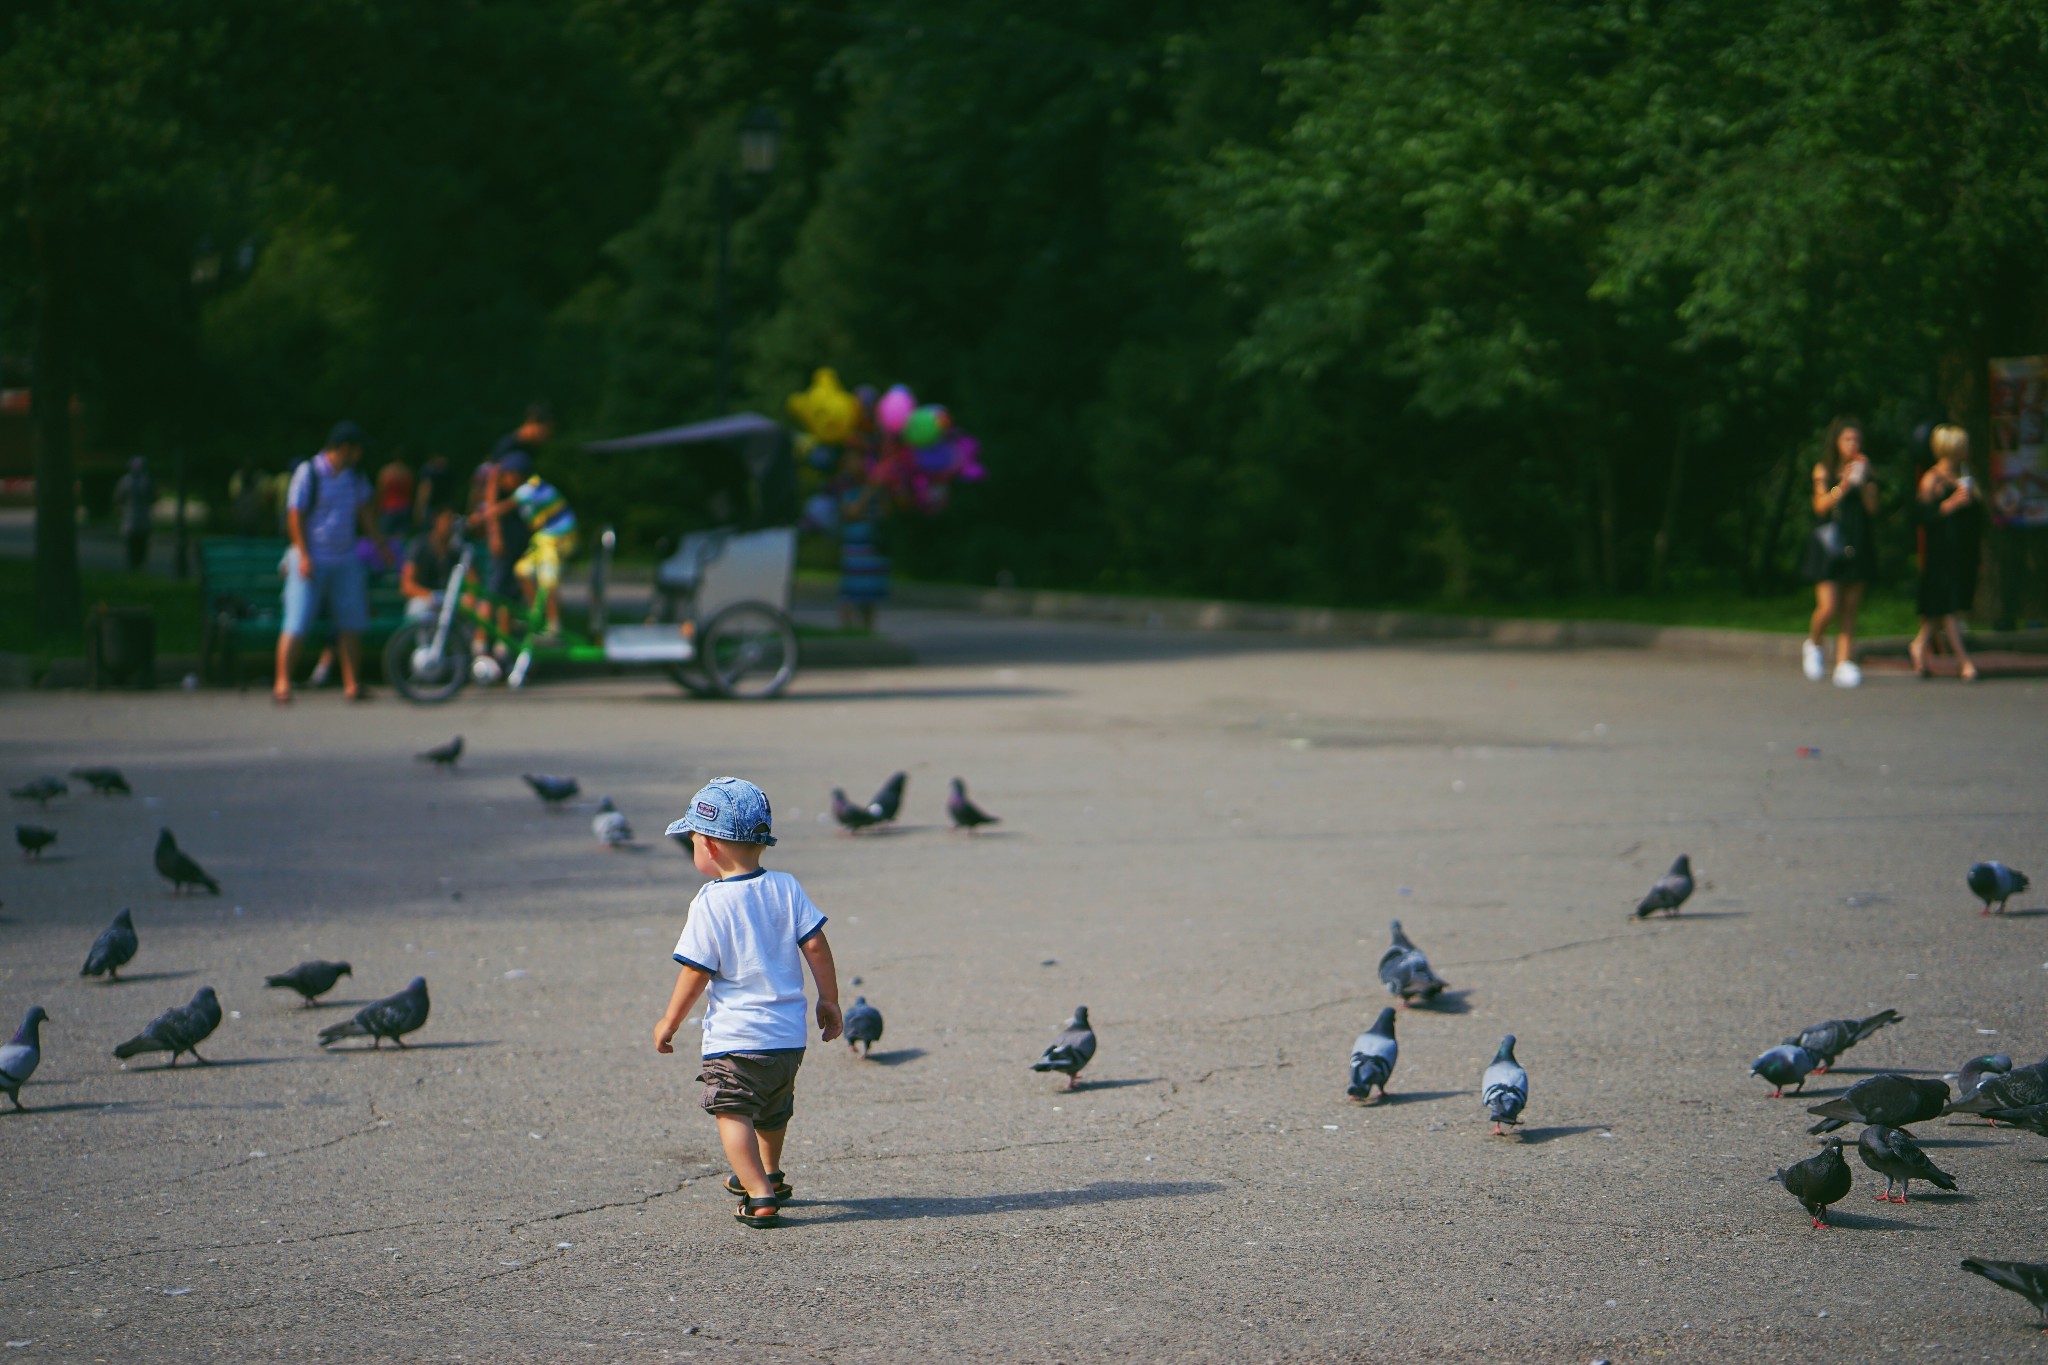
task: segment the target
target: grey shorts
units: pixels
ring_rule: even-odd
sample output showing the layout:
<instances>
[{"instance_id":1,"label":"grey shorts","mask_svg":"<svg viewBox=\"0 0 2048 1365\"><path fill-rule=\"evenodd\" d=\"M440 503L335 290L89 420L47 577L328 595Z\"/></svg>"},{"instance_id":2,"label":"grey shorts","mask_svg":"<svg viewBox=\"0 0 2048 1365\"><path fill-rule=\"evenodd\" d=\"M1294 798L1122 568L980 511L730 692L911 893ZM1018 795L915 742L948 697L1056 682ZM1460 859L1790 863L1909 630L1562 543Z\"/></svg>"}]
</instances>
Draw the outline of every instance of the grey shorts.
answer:
<instances>
[{"instance_id":1,"label":"grey shorts","mask_svg":"<svg viewBox=\"0 0 2048 1365\"><path fill-rule=\"evenodd\" d=\"M710 1114L749 1118L759 1131L777 1131L785 1127L793 1114L794 1082L804 1056L802 1048L788 1051L728 1054L703 1060L698 1080L705 1084L701 1107Z\"/></svg>"}]
</instances>

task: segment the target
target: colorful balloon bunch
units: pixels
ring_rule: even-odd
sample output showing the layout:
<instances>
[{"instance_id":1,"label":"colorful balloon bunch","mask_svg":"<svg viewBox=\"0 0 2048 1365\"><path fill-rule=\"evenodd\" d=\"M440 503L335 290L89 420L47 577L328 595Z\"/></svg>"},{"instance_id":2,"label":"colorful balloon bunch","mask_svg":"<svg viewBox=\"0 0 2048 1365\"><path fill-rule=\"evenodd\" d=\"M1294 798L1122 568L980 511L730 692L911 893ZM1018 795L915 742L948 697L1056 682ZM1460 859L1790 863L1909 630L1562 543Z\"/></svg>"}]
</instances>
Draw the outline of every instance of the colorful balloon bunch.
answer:
<instances>
[{"instance_id":1,"label":"colorful balloon bunch","mask_svg":"<svg viewBox=\"0 0 2048 1365\"><path fill-rule=\"evenodd\" d=\"M789 396L787 407L812 442L809 458L812 470L851 478L856 461L861 483L887 494L894 505L934 516L948 505L952 483L978 481L987 475L979 460L979 441L955 427L948 409L936 404L920 405L910 389L899 383L877 397L871 388L849 393L831 368L816 370L809 389ZM834 453L843 448L847 459Z\"/></svg>"}]
</instances>

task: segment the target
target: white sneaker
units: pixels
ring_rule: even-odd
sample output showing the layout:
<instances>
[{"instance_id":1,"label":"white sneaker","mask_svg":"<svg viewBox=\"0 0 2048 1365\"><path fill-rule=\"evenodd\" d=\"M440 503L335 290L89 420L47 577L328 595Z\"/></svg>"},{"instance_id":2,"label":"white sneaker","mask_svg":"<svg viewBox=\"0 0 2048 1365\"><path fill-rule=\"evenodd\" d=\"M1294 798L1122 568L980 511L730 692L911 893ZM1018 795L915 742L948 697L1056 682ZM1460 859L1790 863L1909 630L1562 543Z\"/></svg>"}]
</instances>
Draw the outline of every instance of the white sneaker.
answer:
<instances>
[{"instance_id":1,"label":"white sneaker","mask_svg":"<svg viewBox=\"0 0 2048 1365\"><path fill-rule=\"evenodd\" d=\"M1837 664L1833 674L1833 684L1840 688L1854 688L1859 686L1862 680L1862 674L1859 666L1852 661L1844 660Z\"/></svg>"},{"instance_id":2,"label":"white sneaker","mask_svg":"<svg viewBox=\"0 0 2048 1365\"><path fill-rule=\"evenodd\" d=\"M1817 643L1809 639L1802 642L1802 667L1805 678L1812 682L1822 681L1825 672L1823 651Z\"/></svg>"}]
</instances>

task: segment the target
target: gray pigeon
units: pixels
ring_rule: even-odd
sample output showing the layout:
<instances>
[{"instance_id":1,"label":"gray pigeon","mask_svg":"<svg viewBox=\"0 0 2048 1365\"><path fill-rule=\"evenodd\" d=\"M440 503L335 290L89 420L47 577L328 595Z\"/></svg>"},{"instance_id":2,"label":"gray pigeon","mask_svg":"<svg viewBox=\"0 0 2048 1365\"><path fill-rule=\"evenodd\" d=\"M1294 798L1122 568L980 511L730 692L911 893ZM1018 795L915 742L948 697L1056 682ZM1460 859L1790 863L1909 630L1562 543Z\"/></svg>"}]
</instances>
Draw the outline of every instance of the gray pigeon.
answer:
<instances>
[{"instance_id":1,"label":"gray pigeon","mask_svg":"<svg viewBox=\"0 0 2048 1365\"><path fill-rule=\"evenodd\" d=\"M2013 1068L2013 1062L2010 1056L2005 1054L1992 1054L1974 1058L1964 1064L1956 1076L1957 1103L1970 1098L1986 1080L1993 1076L2008 1074Z\"/></svg>"},{"instance_id":2,"label":"gray pigeon","mask_svg":"<svg viewBox=\"0 0 2048 1365\"><path fill-rule=\"evenodd\" d=\"M842 788L833 788L831 795L831 809L835 821L852 833L879 823L880 819L866 808L853 805Z\"/></svg>"},{"instance_id":3,"label":"gray pigeon","mask_svg":"<svg viewBox=\"0 0 2048 1365\"><path fill-rule=\"evenodd\" d=\"M426 981L423 977L415 977L405 990L365 1007L349 1020L341 1021L320 1031L319 1040L323 1048L345 1037L370 1036L373 1040L373 1049L380 1047L383 1039L388 1038L403 1049L402 1035L419 1030L427 1021L430 1007Z\"/></svg>"},{"instance_id":4,"label":"gray pigeon","mask_svg":"<svg viewBox=\"0 0 2048 1365\"><path fill-rule=\"evenodd\" d=\"M1634 918L1645 918L1658 910L1675 915L1694 891L1694 879L1688 855L1680 855L1664 876L1657 881L1639 903L1634 913Z\"/></svg>"},{"instance_id":5,"label":"gray pigeon","mask_svg":"<svg viewBox=\"0 0 2048 1365\"><path fill-rule=\"evenodd\" d=\"M1795 1044L1786 1044L1768 1050L1753 1063L1750 1074L1760 1076L1775 1086L1772 1098L1782 1097L1785 1086L1792 1085L1797 1093L1803 1090L1803 1084L1809 1073L1817 1069L1817 1059L1806 1049Z\"/></svg>"},{"instance_id":6,"label":"gray pigeon","mask_svg":"<svg viewBox=\"0 0 2048 1365\"><path fill-rule=\"evenodd\" d=\"M610 797L602 797L592 824L593 832L600 844L608 848L617 848L631 844L634 836L626 817L618 811Z\"/></svg>"},{"instance_id":7,"label":"gray pigeon","mask_svg":"<svg viewBox=\"0 0 2048 1365\"><path fill-rule=\"evenodd\" d=\"M1894 1073L1884 1073L1861 1080L1840 1095L1807 1110L1822 1118L1807 1131L1813 1134L1829 1133L1852 1122L1902 1128L1941 1115L1950 1096L1946 1082L1936 1079L1917 1079Z\"/></svg>"},{"instance_id":8,"label":"gray pigeon","mask_svg":"<svg viewBox=\"0 0 2048 1365\"><path fill-rule=\"evenodd\" d=\"M1350 1082L1347 1095L1363 1102L1370 1102L1372 1088L1378 1087L1381 1100L1386 1098L1386 1086L1398 1059L1398 1044L1395 1034L1395 1009L1384 1007L1372 1027L1355 1040L1350 1060Z\"/></svg>"},{"instance_id":9,"label":"gray pigeon","mask_svg":"<svg viewBox=\"0 0 2048 1365\"><path fill-rule=\"evenodd\" d=\"M888 823L897 819L907 783L907 773L899 771L891 776L868 804L867 811L877 822Z\"/></svg>"},{"instance_id":10,"label":"gray pigeon","mask_svg":"<svg viewBox=\"0 0 2048 1365\"><path fill-rule=\"evenodd\" d=\"M70 775L85 782L95 794L103 796L130 795L132 791L121 772L111 767L86 767L72 770Z\"/></svg>"},{"instance_id":11,"label":"gray pigeon","mask_svg":"<svg viewBox=\"0 0 2048 1365\"><path fill-rule=\"evenodd\" d=\"M417 761L428 762L445 771L453 771L462 756L464 745L463 737L458 734L452 740L415 755Z\"/></svg>"},{"instance_id":12,"label":"gray pigeon","mask_svg":"<svg viewBox=\"0 0 2048 1365\"><path fill-rule=\"evenodd\" d=\"M1405 1006L1412 1007L1416 1002L1431 1003L1448 985L1435 974L1423 952L1408 939L1399 920L1391 922L1391 945L1383 954L1378 967L1378 975L1390 992L1397 995Z\"/></svg>"},{"instance_id":13,"label":"gray pigeon","mask_svg":"<svg viewBox=\"0 0 2048 1365\"><path fill-rule=\"evenodd\" d=\"M69 793L68 784L61 779L43 775L19 787L10 789L10 795L16 799L35 802L40 807L46 807L49 801Z\"/></svg>"},{"instance_id":14,"label":"gray pigeon","mask_svg":"<svg viewBox=\"0 0 2048 1365\"><path fill-rule=\"evenodd\" d=\"M166 826L161 830L154 852L155 869L173 884L174 894L181 893L186 886L204 886L210 893L218 895L221 887L196 862L179 848L171 831Z\"/></svg>"},{"instance_id":15,"label":"gray pigeon","mask_svg":"<svg viewBox=\"0 0 2048 1365\"><path fill-rule=\"evenodd\" d=\"M1501 1124L1518 1125L1528 1097L1528 1079L1526 1071L1516 1060L1514 1052L1516 1037L1508 1034L1502 1041L1493 1060L1482 1075L1482 1101L1488 1115L1493 1122L1493 1135L1501 1135Z\"/></svg>"},{"instance_id":16,"label":"gray pigeon","mask_svg":"<svg viewBox=\"0 0 2048 1365\"><path fill-rule=\"evenodd\" d=\"M544 775L522 774L524 780L545 805L555 807L579 794L580 786L576 779Z\"/></svg>"},{"instance_id":17,"label":"gray pigeon","mask_svg":"<svg viewBox=\"0 0 2048 1365\"><path fill-rule=\"evenodd\" d=\"M345 961L339 962L315 959L303 962L283 973L265 976L265 988L278 988L291 990L301 995L304 1008L311 1008L317 997L334 988L341 977L353 974L351 964Z\"/></svg>"},{"instance_id":18,"label":"gray pigeon","mask_svg":"<svg viewBox=\"0 0 2048 1365\"><path fill-rule=\"evenodd\" d=\"M1820 1154L1776 1171L1776 1180L1804 1206L1818 1229L1826 1224L1826 1208L1846 1196L1854 1184L1852 1173L1842 1154L1842 1139L1828 1138Z\"/></svg>"},{"instance_id":19,"label":"gray pigeon","mask_svg":"<svg viewBox=\"0 0 2048 1365\"><path fill-rule=\"evenodd\" d=\"M883 1034L884 1022L879 1010L867 1003L864 996L857 996L852 1006L846 1010L843 1020L844 1035L850 1050L861 1047L860 1055L864 1057L871 1053L873 1043L880 1040Z\"/></svg>"},{"instance_id":20,"label":"gray pigeon","mask_svg":"<svg viewBox=\"0 0 2048 1365\"><path fill-rule=\"evenodd\" d=\"M1031 1068L1039 1072L1060 1072L1067 1076L1066 1090L1076 1089L1078 1075L1087 1065L1096 1051L1097 1038L1090 1024L1087 1006L1077 1006L1072 1017L1066 1022L1060 1035Z\"/></svg>"},{"instance_id":21,"label":"gray pigeon","mask_svg":"<svg viewBox=\"0 0 2048 1365\"><path fill-rule=\"evenodd\" d=\"M1865 1019L1833 1019L1804 1029L1794 1036L1783 1039L1785 1043L1802 1047L1819 1059L1818 1072L1826 1072L1842 1053L1889 1024L1902 1021L1903 1017L1894 1010L1887 1009Z\"/></svg>"},{"instance_id":22,"label":"gray pigeon","mask_svg":"<svg viewBox=\"0 0 2048 1365\"><path fill-rule=\"evenodd\" d=\"M2009 1108L1998 1108L1985 1111L1980 1115L1994 1124L2005 1124L2048 1138L2048 1103Z\"/></svg>"},{"instance_id":23,"label":"gray pigeon","mask_svg":"<svg viewBox=\"0 0 2048 1365\"><path fill-rule=\"evenodd\" d=\"M58 840L58 831L37 825L17 824L15 830L17 841L26 859L39 859L44 849Z\"/></svg>"},{"instance_id":24,"label":"gray pigeon","mask_svg":"<svg viewBox=\"0 0 2048 1365\"><path fill-rule=\"evenodd\" d=\"M1870 1170L1886 1177L1887 1186L1879 1201L1890 1202L1893 1182L1897 1182L1901 1188L1896 1202L1908 1203L1910 1179L1921 1179L1945 1190L1956 1190L1955 1179L1935 1166L1909 1134L1897 1128L1874 1124L1865 1128L1858 1139L1859 1157Z\"/></svg>"},{"instance_id":25,"label":"gray pigeon","mask_svg":"<svg viewBox=\"0 0 2048 1365\"><path fill-rule=\"evenodd\" d=\"M999 823L999 819L980 809L967 795L963 780L957 777L950 782L946 808L955 829L965 829L971 833L982 825Z\"/></svg>"},{"instance_id":26,"label":"gray pigeon","mask_svg":"<svg viewBox=\"0 0 2048 1365\"><path fill-rule=\"evenodd\" d=\"M40 1062L40 1025L50 1018L42 1006L30 1007L20 1027L6 1045L0 1047L0 1092L6 1093L16 1111L25 1109L19 1098L20 1088L30 1079Z\"/></svg>"},{"instance_id":27,"label":"gray pigeon","mask_svg":"<svg viewBox=\"0 0 2048 1365\"><path fill-rule=\"evenodd\" d=\"M1947 1113L1971 1113L1989 1116L1992 1111L2022 1109L2048 1103L2048 1059L2029 1066L2014 1068L2005 1074L1986 1076L1968 1096L1957 1099L1948 1106Z\"/></svg>"},{"instance_id":28,"label":"gray pigeon","mask_svg":"<svg viewBox=\"0 0 2048 1365\"><path fill-rule=\"evenodd\" d=\"M137 1035L114 1049L114 1056L123 1060L145 1053L167 1051L171 1053L170 1067L175 1067L179 1055L188 1052L200 1063L208 1064L196 1050L197 1044L206 1040L221 1022L222 1012L213 987L200 988L188 1004L167 1009Z\"/></svg>"},{"instance_id":29,"label":"gray pigeon","mask_svg":"<svg viewBox=\"0 0 2048 1365\"><path fill-rule=\"evenodd\" d=\"M81 971L82 976L107 975L110 981L118 981L118 968L131 960L138 950L138 939L129 910L124 908L95 940Z\"/></svg>"},{"instance_id":30,"label":"gray pigeon","mask_svg":"<svg viewBox=\"0 0 2048 1365\"><path fill-rule=\"evenodd\" d=\"M2044 1323L2048 1323L2048 1264L1967 1258L1961 1261L1961 1268L2024 1297L2041 1313Z\"/></svg>"},{"instance_id":31,"label":"gray pigeon","mask_svg":"<svg viewBox=\"0 0 2048 1365\"><path fill-rule=\"evenodd\" d=\"M1995 861L1976 863L1969 869L1966 880L1969 888L1984 904L1983 914L1991 914L1994 903L2002 915L2010 898L2029 889L2030 883L2026 875Z\"/></svg>"}]
</instances>

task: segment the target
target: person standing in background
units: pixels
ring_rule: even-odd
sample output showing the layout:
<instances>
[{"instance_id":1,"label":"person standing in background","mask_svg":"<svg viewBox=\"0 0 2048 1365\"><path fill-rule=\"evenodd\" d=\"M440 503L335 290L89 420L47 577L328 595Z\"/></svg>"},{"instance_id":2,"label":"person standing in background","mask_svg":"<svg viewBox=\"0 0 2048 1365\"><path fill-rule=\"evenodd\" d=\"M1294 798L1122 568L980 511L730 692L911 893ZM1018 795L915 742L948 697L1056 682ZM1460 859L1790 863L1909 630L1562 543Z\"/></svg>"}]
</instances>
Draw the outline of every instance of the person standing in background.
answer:
<instances>
[{"instance_id":1,"label":"person standing in background","mask_svg":"<svg viewBox=\"0 0 2048 1365\"><path fill-rule=\"evenodd\" d=\"M1801 566L1803 575L1815 584L1816 606L1802 650L1802 669L1807 679L1818 683L1827 674L1822 636L1830 622L1839 618L1832 679L1836 687L1853 688L1861 684L1861 670L1853 658L1853 637L1857 614L1876 567L1873 519L1878 507L1878 493L1871 476L1871 463L1862 450L1860 423L1851 417L1837 417L1829 427L1823 458L1812 470L1812 506L1817 523L1810 536Z\"/></svg>"},{"instance_id":2,"label":"person standing in background","mask_svg":"<svg viewBox=\"0 0 2048 1365\"><path fill-rule=\"evenodd\" d=\"M253 460L245 458L230 479L228 490L235 532L240 537L253 538L262 536L270 523L271 513L268 504L270 490L269 479L256 468Z\"/></svg>"},{"instance_id":3,"label":"person standing in background","mask_svg":"<svg viewBox=\"0 0 2048 1365\"><path fill-rule=\"evenodd\" d=\"M449 460L444 454L434 454L424 462L417 476L414 497L413 526L422 532L430 527L435 513L443 507L454 511L456 489L453 483Z\"/></svg>"},{"instance_id":4,"label":"person standing in background","mask_svg":"<svg viewBox=\"0 0 2048 1365\"><path fill-rule=\"evenodd\" d=\"M414 473L401 457L395 456L379 469L376 479L377 519L379 529L384 536L403 542L414 530L414 495L416 482Z\"/></svg>"},{"instance_id":5,"label":"person standing in background","mask_svg":"<svg viewBox=\"0 0 2048 1365\"><path fill-rule=\"evenodd\" d=\"M151 515L156 497L156 488L144 457L136 456L131 459L127 470L117 483L114 492L114 502L126 550L126 562L129 572L139 572L147 564L151 526Z\"/></svg>"},{"instance_id":6,"label":"person standing in background","mask_svg":"<svg viewBox=\"0 0 2048 1365\"><path fill-rule=\"evenodd\" d=\"M1909 647L1915 673L1924 678L1930 675L1929 656L1935 630L1939 629L1958 661L1962 680L1975 682L1979 672L1964 647L1959 616L1969 610L1974 597L1977 563L1977 535L1982 501L1968 468L1969 444L1967 432L1959 426L1944 423L1933 430L1929 444L1937 462L1923 474L1918 484L1915 508L1921 542L1921 570L1916 603L1921 626Z\"/></svg>"},{"instance_id":7,"label":"person standing in background","mask_svg":"<svg viewBox=\"0 0 2048 1365\"><path fill-rule=\"evenodd\" d=\"M292 701L290 678L298 639L306 633L324 602L336 633L345 695L351 702L368 699L360 677L360 636L369 624L366 567L355 551L359 526L362 534L374 538L373 491L357 467L367 438L354 422L342 421L333 428L323 450L295 468L287 491L288 525L292 545L285 568L282 627L278 641L273 696L280 705Z\"/></svg>"}]
</instances>

